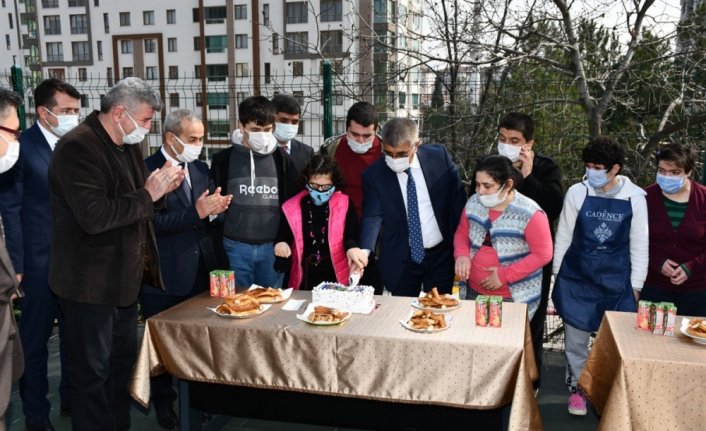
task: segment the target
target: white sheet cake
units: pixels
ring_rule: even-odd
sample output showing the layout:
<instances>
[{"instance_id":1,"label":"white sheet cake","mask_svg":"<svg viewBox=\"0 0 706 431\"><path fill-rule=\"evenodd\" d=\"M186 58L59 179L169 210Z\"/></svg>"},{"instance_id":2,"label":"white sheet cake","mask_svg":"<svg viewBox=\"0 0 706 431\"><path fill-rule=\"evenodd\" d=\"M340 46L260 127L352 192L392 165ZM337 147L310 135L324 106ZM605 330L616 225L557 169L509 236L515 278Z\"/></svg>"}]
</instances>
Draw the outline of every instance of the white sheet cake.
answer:
<instances>
[{"instance_id":1,"label":"white sheet cake","mask_svg":"<svg viewBox=\"0 0 706 431\"><path fill-rule=\"evenodd\" d=\"M323 282L312 289L312 303L332 307L344 311L360 314L369 314L375 308L374 293L374 288L371 286L363 286L347 287L341 284L332 282Z\"/></svg>"}]
</instances>

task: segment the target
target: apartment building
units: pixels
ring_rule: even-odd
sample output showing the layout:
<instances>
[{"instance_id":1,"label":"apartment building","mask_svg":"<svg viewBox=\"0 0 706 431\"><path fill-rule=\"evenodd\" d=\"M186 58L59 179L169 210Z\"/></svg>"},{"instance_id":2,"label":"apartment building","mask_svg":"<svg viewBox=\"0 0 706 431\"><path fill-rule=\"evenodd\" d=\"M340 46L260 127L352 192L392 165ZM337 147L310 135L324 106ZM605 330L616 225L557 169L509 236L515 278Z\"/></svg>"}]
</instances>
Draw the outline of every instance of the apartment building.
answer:
<instances>
[{"instance_id":1,"label":"apartment building","mask_svg":"<svg viewBox=\"0 0 706 431\"><path fill-rule=\"evenodd\" d=\"M269 0L200 0L191 2L168 0L137 1L77 0L2 0L0 11L12 25L0 29L6 40L0 51L0 58L14 58L30 78L30 85L48 76L66 79L83 92L82 105L87 113L99 106L100 97L119 79L133 75L150 81L161 94L166 109L187 108L200 112L206 125L209 151L229 144L230 132L237 126L237 105L244 98L257 93L270 97L279 92L289 93L299 98L305 111L300 131L302 140L316 148L323 142L323 62L330 61L334 68L333 99L334 133L344 132L346 110L359 99L376 104L385 117L418 115L421 76L408 51L419 51L422 28L422 0L313 0L309 1ZM156 148L160 143L160 136L152 136L149 145ZM6 62L0 69L0 80L12 63ZM162 122L157 115L153 130L159 131ZM30 122L33 109L28 101Z\"/></svg>"}]
</instances>

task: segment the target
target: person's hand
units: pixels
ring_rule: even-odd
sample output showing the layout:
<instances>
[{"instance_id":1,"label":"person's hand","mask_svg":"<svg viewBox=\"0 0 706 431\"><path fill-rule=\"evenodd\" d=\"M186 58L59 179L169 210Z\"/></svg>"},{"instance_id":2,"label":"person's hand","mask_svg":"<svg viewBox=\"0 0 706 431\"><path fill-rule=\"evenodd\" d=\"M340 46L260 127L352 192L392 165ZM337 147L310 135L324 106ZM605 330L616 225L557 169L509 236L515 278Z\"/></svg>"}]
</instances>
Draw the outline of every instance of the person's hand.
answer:
<instances>
[{"instance_id":1,"label":"person's hand","mask_svg":"<svg viewBox=\"0 0 706 431\"><path fill-rule=\"evenodd\" d=\"M145 183L144 187L149 193L154 203L163 197L163 196L179 187L184 179L186 174L184 169L180 165L172 166L171 161L166 161L163 167L157 169L150 174Z\"/></svg>"},{"instance_id":2,"label":"person's hand","mask_svg":"<svg viewBox=\"0 0 706 431\"><path fill-rule=\"evenodd\" d=\"M489 267L483 269L491 274L480 282L481 287L487 290L496 290L500 288L502 284L497 273L498 267Z\"/></svg>"},{"instance_id":3,"label":"person's hand","mask_svg":"<svg viewBox=\"0 0 706 431\"><path fill-rule=\"evenodd\" d=\"M274 252L276 257L286 258L290 257L291 253L291 249L289 245L285 242L278 242L274 247Z\"/></svg>"},{"instance_id":4,"label":"person's hand","mask_svg":"<svg viewBox=\"0 0 706 431\"><path fill-rule=\"evenodd\" d=\"M663 264L661 270L662 275L663 275L670 278L673 276L675 269L680 265L676 262L671 260L672 259L667 259Z\"/></svg>"},{"instance_id":5,"label":"person's hand","mask_svg":"<svg viewBox=\"0 0 706 431\"><path fill-rule=\"evenodd\" d=\"M352 262L350 262L349 265L349 274L360 274L360 276L361 278L364 272L364 271L363 267L361 267Z\"/></svg>"},{"instance_id":6,"label":"person's hand","mask_svg":"<svg viewBox=\"0 0 706 431\"><path fill-rule=\"evenodd\" d=\"M21 283L23 279L23 273L17 273L16 275L17 281Z\"/></svg>"},{"instance_id":7,"label":"person's hand","mask_svg":"<svg viewBox=\"0 0 706 431\"><path fill-rule=\"evenodd\" d=\"M640 292L641 291L635 290L633 288L633 292L635 299L636 302L639 302Z\"/></svg>"},{"instance_id":8,"label":"person's hand","mask_svg":"<svg viewBox=\"0 0 706 431\"><path fill-rule=\"evenodd\" d=\"M523 178L527 178L531 174L533 166L534 154L531 148L528 148L523 146L520 153L520 160L521 164L520 171L523 177Z\"/></svg>"},{"instance_id":9,"label":"person's hand","mask_svg":"<svg viewBox=\"0 0 706 431\"><path fill-rule=\"evenodd\" d=\"M470 268L471 264L469 256L458 256L455 261L455 274L462 280L468 280L470 275Z\"/></svg>"},{"instance_id":10,"label":"person's hand","mask_svg":"<svg viewBox=\"0 0 706 431\"><path fill-rule=\"evenodd\" d=\"M347 250L346 254L348 261L349 266L354 265L359 268L365 268L368 263L368 255L359 248L355 247Z\"/></svg>"},{"instance_id":11,"label":"person's hand","mask_svg":"<svg viewBox=\"0 0 706 431\"><path fill-rule=\"evenodd\" d=\"M677 266L674 270L671 277L670 277L672 285L680 285L684 283L688 278L688 276L686 272L681 266Z\"/></svg>"},{"instance_id":12,"label":"person's hand","mask_svg":"<svg viewBox=\"0 0 706 431\"><path fill-rule=\"evenodd\" d=\"M213 193L209 195L209 191L205 190L196 201L195 206L200 219L203 219L210 215L218 215L227 209L232 199L232 195L221 196L221 189L219 186Z\"/></svg>"}]
</instances>

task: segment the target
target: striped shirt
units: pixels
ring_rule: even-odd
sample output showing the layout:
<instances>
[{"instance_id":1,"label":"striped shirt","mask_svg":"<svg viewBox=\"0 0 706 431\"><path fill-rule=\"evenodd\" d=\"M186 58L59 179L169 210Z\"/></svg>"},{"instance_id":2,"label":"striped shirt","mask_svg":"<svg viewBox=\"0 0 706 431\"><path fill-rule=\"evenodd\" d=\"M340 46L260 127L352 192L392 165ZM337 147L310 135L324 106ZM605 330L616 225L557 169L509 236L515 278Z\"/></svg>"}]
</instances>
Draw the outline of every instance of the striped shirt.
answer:
<instances>
[{"instance_id":1,"label":"striped shirt","mask_svg":"<svg viewBox=\"0 0 706 431\"><path fill-rule=\"evenodd\" d=\"M668 217L671 223L673 229L677 229L681 223L684 217L688 204L688 202L676 202L667 198L668 197L663 197L663 201L667 211Z\"/></svg>"}]
</instances>

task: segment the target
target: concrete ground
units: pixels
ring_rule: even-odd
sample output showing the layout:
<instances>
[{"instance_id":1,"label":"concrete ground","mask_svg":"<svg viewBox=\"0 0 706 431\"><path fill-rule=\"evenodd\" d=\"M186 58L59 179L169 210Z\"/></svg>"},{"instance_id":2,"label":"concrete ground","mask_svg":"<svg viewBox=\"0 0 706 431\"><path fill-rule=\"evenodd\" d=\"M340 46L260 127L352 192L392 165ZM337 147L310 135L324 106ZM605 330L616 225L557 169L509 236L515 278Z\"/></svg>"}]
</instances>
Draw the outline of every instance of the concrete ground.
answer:
<instances>
[{"instance_id":1,"label":"concrete ground","mask_svg":"<svg viewBox=\"0 0 706 431\"><path fill-rule=\"evenodd\" d=\"M565 362L563 354L554 352L546 352L543 368L543 384L538 396L539 406L545 429L549 431L581 431L596 430L598 423L598 418L590 408L587 416L583 417L571 416L567 411L567 406L568 393L564 385L564 370ZM232 418L223 429L227 431L273 431L277 430L296 431L344 431L344 428L325 427L305 424L297 424L245 418ZM50 418L57 431L66 431L71 429L71 419L59 416L58 382L59 378L58 338L55 334L50 341L50 360L49 364L50 390L49 396L52 406ZM24 419L21 408L21 400L15 387L7 414L8 427L10 431L24 431ZM136 408L132 409L132 429L148 431L163 429L157 425L152 408L147 414Z\"/></svg>"}]
</instances>

